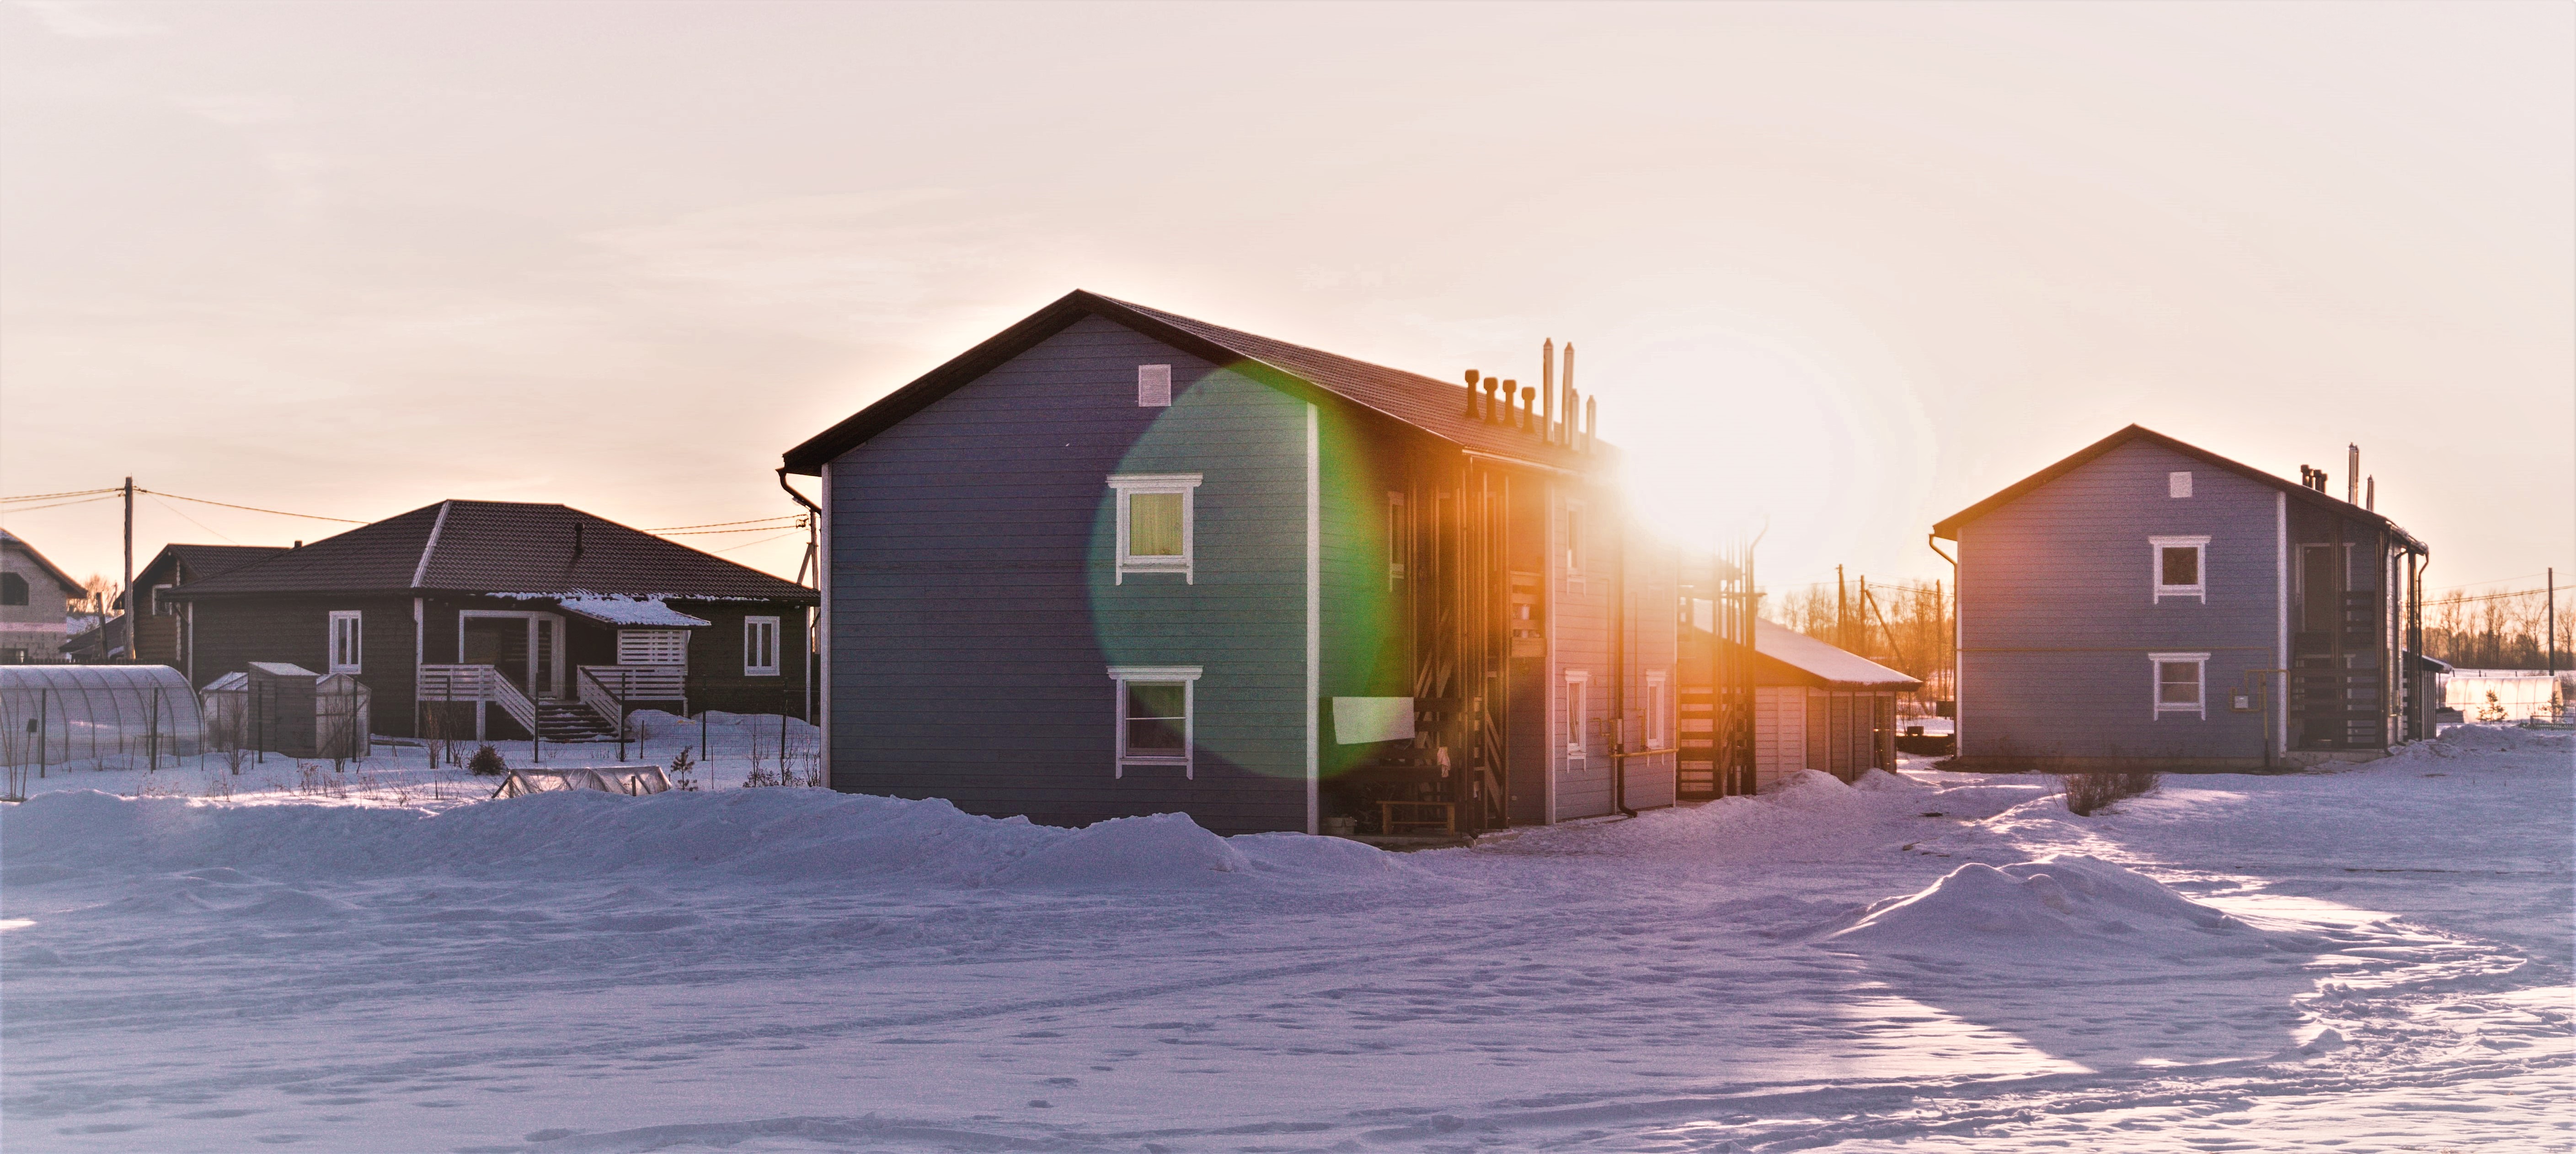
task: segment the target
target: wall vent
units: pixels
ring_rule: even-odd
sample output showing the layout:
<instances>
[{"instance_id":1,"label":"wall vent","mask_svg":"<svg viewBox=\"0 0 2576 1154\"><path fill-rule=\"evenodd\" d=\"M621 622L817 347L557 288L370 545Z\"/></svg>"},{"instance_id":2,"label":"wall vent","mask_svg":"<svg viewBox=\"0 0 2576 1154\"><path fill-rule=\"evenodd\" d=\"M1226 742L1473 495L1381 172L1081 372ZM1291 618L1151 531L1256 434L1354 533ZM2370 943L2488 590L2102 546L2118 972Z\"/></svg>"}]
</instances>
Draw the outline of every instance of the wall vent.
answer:
<instances>
[{"instance_id":1,"label":"wall vent","mask_svg":"<svg viewBox=\"0 0 2576 1154\"><path fill-rule=\"evenodd\" d=\"M2189 498L2193 496L2193 474L2189 471L2171 471L2168 475L2169 497L2175 499Z\"/></svg>"},{"instance_id":2,"label":"wall vent","mask_svg":"<svg viewBox=\"0 0 2576 1154\"><path fill-rule=\"evenodd\" d=\"M1168 407L1171 403L1171 366L1165 364L1139 365L1137 380L1138 406L1143 407Z\"/></svg>"}]
</instances>

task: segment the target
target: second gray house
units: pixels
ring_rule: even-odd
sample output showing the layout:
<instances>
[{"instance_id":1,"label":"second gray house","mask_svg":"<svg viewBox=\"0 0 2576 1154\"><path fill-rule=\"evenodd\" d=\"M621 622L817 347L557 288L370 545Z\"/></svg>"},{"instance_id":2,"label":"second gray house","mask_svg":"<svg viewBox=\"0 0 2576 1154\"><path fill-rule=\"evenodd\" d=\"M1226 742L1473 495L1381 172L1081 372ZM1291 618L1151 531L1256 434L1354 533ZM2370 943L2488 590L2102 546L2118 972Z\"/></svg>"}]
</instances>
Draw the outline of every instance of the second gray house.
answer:
<instances>
[{"instance_id":1,"label":"second gray house","mask_svg":"<svg viewBox=\"0 0 2576 1154\"><path fill-rule=\"evenodd\" d=\"M2366 505L2328 495L2322 471L2305 470L2297 483L2133 425L1936 524L1933 536L1957 542L1959 754L1961 767L2009 768L2051 758L2087 764L2150 762L2169 767L2230 768L2371 758L2424 731L2428 702L2406 670L2420 643L2420 574L2430 555L2426 545Z\"/></svg>"}]
</instances>

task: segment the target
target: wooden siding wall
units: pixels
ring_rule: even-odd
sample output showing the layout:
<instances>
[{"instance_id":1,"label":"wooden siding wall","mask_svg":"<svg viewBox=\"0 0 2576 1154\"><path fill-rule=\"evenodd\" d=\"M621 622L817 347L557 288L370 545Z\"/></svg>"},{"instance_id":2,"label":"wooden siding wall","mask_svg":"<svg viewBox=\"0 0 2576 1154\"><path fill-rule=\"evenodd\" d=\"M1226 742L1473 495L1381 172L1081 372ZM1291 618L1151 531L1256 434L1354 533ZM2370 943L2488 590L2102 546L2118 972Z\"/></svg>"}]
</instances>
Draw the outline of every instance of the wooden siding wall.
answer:
<instances>
[{"instance_id":1,"label":"wooden siding wall","mask_svg":"<svg viewBox=\"0 0 2576 1154\"><path fill-rule=\"evenodd\" d=\"M292 597L228 598L196 603L193 683L199 688L226 674L245 670L251 662L291 662L319 675L329 673L329 616L332 611L356 610L362 613L360 681L370 688L373 729L378 733L403 736L412 735L411 704L414 678L411 602L408 597L339 597L300 595Z\"/></svg>"},{"instance_id":2,"label":"wooden siding wall","mask_svg":"<svg viewBox=\"0 0 2576 1154\"><path fill-rule=\"evenodd\" d=\"M2083 758L2138 757L2255 764L2264 756L2260 715L2229 712L2228 695L2248 670L2277 667L2277 491L2266 485L2154 445L2133 441L1962 527L1959 548L1962 755L1972 759L2056 756ZM2186 598L2154 602L2150 536L2207 535L2205 602ZM2207 651L2206 718L2154 711L2154 675L2147 654L2159 651ZM2168 496L2167 473L2191 471L2195 495L2181 500Z\"/></svg>"},{"instance_id":3,"label":"wooden siding wall","mask_svg":"<svg viewBox=\"0 0 2576 1154\"><path fill-rule=\"evenodd\" d=\"M1305 666L1305 403L1098 318L1086 318L831 462L830 783L845 791L946 798L966 811L1063 825L1175 810L1223 833L1305 828L1305 743L1310 714ZM1196 665L1196 779L1170 768L1115 770L1114 664ZM1114 502L1106 478L1121 472L1195 472L1195 584L1176 574L1114 576ZM1138 407L1137 367L1172 365L1173 406Z\"/></svg>"}]
</instances>

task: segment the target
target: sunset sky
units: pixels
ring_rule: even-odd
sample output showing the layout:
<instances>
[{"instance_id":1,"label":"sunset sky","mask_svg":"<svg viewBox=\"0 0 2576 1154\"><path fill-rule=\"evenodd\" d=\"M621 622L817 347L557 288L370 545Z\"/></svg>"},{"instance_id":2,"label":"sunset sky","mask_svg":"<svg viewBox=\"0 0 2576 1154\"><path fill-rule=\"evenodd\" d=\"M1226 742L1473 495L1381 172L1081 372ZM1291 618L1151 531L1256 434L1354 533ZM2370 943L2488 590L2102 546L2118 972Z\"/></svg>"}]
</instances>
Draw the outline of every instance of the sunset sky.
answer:
<instances>
[{"instance_id":1,"label":"sunset sky","mask_svg":"<svg viewBox=\"0 0 2576 1154\"><path fill-rule=\"evenodd\" d=\"M781 451L1075 287L1453 380L1467 367L1534 380L1541 339L1573 340L1606 437L1631 449L1653 515L1689 534L1769 524L1761 566L1775 591L1849 567L1878 579L1948 576L1923 539L1931 522L2132 421L2288 476L2360 444L2383 510L2433 545L2432 587L2576 578L2576 16L2570 5L1612 5L138 4L23 1L0 9L0 495L114 485L368 520L454 496L563 502L648 529L793 513L772 475ZM147 499L136 542L318 539L334 525ZM5 523L78 575L118 568L115 503L11 513ZM685 538L779 573L795 569L802 534Z\"/></svg>"}]
</instances>

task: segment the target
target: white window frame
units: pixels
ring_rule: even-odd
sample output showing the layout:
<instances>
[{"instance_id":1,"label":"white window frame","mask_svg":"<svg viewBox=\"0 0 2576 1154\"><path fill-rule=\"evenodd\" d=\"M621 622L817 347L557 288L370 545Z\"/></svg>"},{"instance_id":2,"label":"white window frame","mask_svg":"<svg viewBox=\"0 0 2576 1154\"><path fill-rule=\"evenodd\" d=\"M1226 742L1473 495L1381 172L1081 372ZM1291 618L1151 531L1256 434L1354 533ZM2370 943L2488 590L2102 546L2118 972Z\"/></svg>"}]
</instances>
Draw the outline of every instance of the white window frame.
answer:
<instances>
[{"instance_id":1,"label":"white window frame","mask_svg":"<svg viewBox=\"0 0 2576 1154\"><path fill-rule=\"evenodd\" d=\"M346 611L330 611L329 618L328 650L326 656L327 672L335 674L359 674L363 672L363 611ZM347 660L343 662L345 632Z\"/></svg>"},{"instance_id":2,"label":"white window frame","mask_svg":"<svg viewBox=\"0 0 2576 1154\"><path fill-rule=\"evenodd\" d=\"M2168 713L2188 713L2205 721L2208 691L2206 666L2210 656L2209 652L2150 652L2148 656L2150 667L2150 695L2153 719L2160 719ZM2191 664L2195 669L2196 700L2190 703L2166 703L2162 697L2162 668L2169 664Z\"/></svg>"},{"instance_id":3,"label":"white window frame","mask_svg":"<svg viewBox=\"0 0 2576 1154\"><path fill-rule=\"evenodd\" d=\"M1563 718L1566 730L1565 745L1565 766L1570 769L1588 765L1588 735L1585 731L1588 714L1590 680L1588 670L1566 669L1563 674L1564 691L1562 697Z\"/></svg>"},{"instance_id":4,"label":"white window frame","mask_svg":"<svg viewBox=\"0 0 2576 1154\"><path fill-rule=\"evenodd\" d=\"M1564 503L1566 536L1564 552L1568 585L1579 590L1585 581L1584 564L1586 560L1582 529L1586 507L1583 501L1569 500Z\"/></svg>"},{"instance_id":5,"label":"white window frame","mask_svg":"<svg viewBox=\"0 0 2576 1154\"><path fill-rule=\"evenodd\" d=\"M1169 407L1172 403L1172 367L1168 364L1140 364L1137 371L1138 407Z\"/></svg>"},{"instance_id":6,"label":"white window frame","mask_svg":"<svg viewBox=\"0 0 2576 1154\"><path fill-rule=\"evenodd\" d=\"M1202 666L1113 666L1106 669L1114 688L1113 778L1123 778L1124 769L1130 766L1181 766L1185 779L1194 779L1195 731L1195 683L1203 674ZM1184 742L1182 756L1133 755L1128 752L1128 686L1130 682L1158 683L1181 682L1184 688Z\"/></svg>"},{"instance_id":7,"label":"white window frame","mask_svg":"<svg viewBox=\"0 0 2576 1154\"><path fill-rule=\"evenodd\" d=\"M1168 474L1124 474L1109 476L1108 483L1115 493L1116 515L1115 521L1116 584L1123 584L1123 577L1131 573L1181 573L1186 583L1194 584L1194 557L1195 489L1202 483L1203 473L1172 473ZM1130 555L1130 498L1141 493L1178 493L1182 499L1181 552L1177 557Z\"/></svg>"},{"instance_id":8,"label":"white window frame","mask_svg":"<svg viewBox=\"0 0 2576 1154\"><path fill-rule=\"evenodd\" d=\"M782 637L781 618L777 616L746 616L743 620L744 665L743 674L750 677L772 677L781 675L782 662L780 650ZM769 661L765 666L755 663L755 638L765 631Z\"/></svg>"},{"instance_id":9,"label":"white window frame","mask_svg":"<svg viewBox=\"0 0 2576 1154\"><path fill-rule=\"evenodd\" d=\"M1647 728L1644 741L1646 749L1650 751L1665 749L1668 743L1667 725L1668 719L1665 693L1666 671L1659 669L1645 671L1645 680L1648 699L1647 706Z\"/></svg>"},{"instance_id":10,"label":"white window frame","mask_svg":"<svg viewBox=\"0 0 2576 1154\"><path fill-rule=\"evenodd\" d=\"M1405 493L1390 490L1387 494L1387 508L1388 589L1393 590L1398 582L1406 577L1411 538Z\"/></svg>"},{"instance_id":11,"label":"white window frame","mask_svg":"<svg viewBox=\"0 0 2576 1154\"><path fill-rule=\"evenodd\" d=\"M2188 499L2194 496L2194 479L2192 471L2169 471L2168 476L2168 495L2170 499Z\"/></svg>"},{"instance_id":12,"label":"white window frame","mask_svg":"<svg viewBox=\"0 0 2576 1154\"><path fill-rule=\"evenodd\" d=\"M2208 535L2154 536L2149 538L2151 572L2152 602L2160 602L2168 598L2190 598L2206 604L2208 580L2207 547L2211 539ZM2199 582L2191 585L2169 585L2164 582L2163 560L2165 551L2170 548L2192 548L2196 553L2195 574Z\"/></svg>"}]
</instances>

